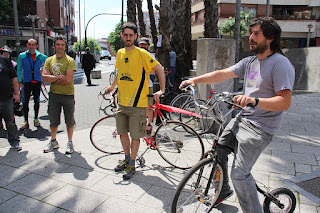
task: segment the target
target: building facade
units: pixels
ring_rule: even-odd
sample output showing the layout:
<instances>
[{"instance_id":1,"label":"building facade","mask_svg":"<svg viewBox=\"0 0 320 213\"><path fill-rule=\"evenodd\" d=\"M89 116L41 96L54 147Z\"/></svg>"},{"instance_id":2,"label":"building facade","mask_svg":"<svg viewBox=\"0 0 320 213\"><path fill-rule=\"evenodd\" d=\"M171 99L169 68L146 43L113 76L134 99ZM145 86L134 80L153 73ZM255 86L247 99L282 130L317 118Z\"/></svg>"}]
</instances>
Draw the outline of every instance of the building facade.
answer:
<instances>
[{"instance_id":1,"label":"building facade","mask_svg":"<svg viewBox=\"0 0 320 213\"><path fill-rule=\"evenodd\" d=\"M277 20L278 23L282 29L282 48L289 48L306 47L308 36L310 39L310 46L320 46L320 0L270 0L269 16ZM192 0L192 40L196 41L198 37L203 37L204 25L204 4L202 0ZM251 11L254 17L259 17L266 16L266 0L241 0L241 9L248 13ZM218 0L219 24L229 17L234 17L236 8L236 0ZM249 48L248 39L244 39L243 47L245 51ZM227 36L226 34L221 36Z\"/></svg>"},{"instance_id":2,"label":"building facade","mask_svg":"<svg viewBox=\"0 0 320 213\"><path fill-rule=\"evenodd\" d=\"M27 50L26 44L29 39L35 37L39 43L39 51L50 56L54 54L53 45L53 41L56 36L64 36L68 42L68 49L71 50L73 43L77 39L74 32L75 30L75 21L74 0L44 0L40 1L20 0L17 6L18 12L19 34L20 52ZM7 45L13 50L13 57L16 58L19 53L17 53L17 46L14 23L14 15L12 9L10 19L5 21L0 21L0 46Z\"/></svg>"}]
</instances>

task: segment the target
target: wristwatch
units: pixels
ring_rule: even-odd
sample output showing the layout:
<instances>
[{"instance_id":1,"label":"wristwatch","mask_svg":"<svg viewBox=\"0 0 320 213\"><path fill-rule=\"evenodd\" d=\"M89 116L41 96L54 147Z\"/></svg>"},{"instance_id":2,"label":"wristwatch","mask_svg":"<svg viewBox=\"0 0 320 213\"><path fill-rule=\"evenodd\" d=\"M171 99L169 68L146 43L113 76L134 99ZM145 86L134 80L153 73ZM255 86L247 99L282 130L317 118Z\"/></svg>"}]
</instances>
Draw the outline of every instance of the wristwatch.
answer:
<instances>
[{"instance_id":1,"label":"wristwatch","mask_svg":"<svg viewBox=\"0 0 320 213\"><path fill-rule=\"evenodd\" d=\"M257 97L254 98L254 99L256 103L255 103L254 107L256 107L257 106L259 102L259 98Z\"/></svg>"}]
</instances>

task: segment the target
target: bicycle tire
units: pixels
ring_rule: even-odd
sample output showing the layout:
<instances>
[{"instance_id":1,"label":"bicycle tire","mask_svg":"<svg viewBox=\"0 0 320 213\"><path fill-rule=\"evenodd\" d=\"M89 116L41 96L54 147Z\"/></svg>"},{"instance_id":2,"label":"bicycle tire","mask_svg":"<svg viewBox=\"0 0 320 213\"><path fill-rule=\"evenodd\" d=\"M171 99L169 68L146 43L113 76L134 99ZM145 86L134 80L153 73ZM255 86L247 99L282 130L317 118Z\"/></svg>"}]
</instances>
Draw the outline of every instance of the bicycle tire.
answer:
<instances>
[{"instance_id":1,"label":"bicycle tire","mask_svg":"<svg viewBox=\"0 0 320 213\"><path fill-rule=\"evenodd\" d=\"M107 116L103 118L102 118L95 123L92 127L90 133L90 140L93 146L98 150L104 153L111 154L118 154L122 152L123 150L120 139L120 135L117 135L116 128L115 124L116 124L115 116Z\"/></svg>"},{"instance_id":2,"label":"bicycle tire","mask_svg":"<svg viewBox=\"0 0 320 213\"><path fill-rule=\"evenodd\" d=\"M204 152L204 146L202 141L200 137L192 128L187 125L177 121L168 121L163 125L162 123L156 130L154 139L156 143L156 148L161 157L168 163L174 167L182 169L186 169L190 168L203 158ZM185 130L188 129L188 131Z\"/></svg>"},{"instance_id":3,"label":"bicycle tire","mask_svg":"<svg viewBox=\"0 0 320 213\"><path fill-rule=\"evenodd\" d=\"M44 102L48 101L49 97L48 91L43 83L41 85L41 92L44 98L45 99L40 101L40 102Z\"/></svg>"},{"instance_id":4,"label":"bicycle tire","mask_svg":"<svg viewBox=\"0 0 320 213\"><path fill-rule=\"evenodd\" d=\"M110 73L109 78L109 80L110 86L114 80L116 76L116 72L114 71Z\"/></svg>"},{"instance_id":5,"label":"bicycle tire","mask_svg":"<svg viewBox=\"0 0 320 213\"><path fill-rule=\"evenodd\" d=\"M171 213L182 212L186 213L205 212L210 212L212 209L221 191L223 183L223 173L222 168L219 163L215 164L214 158L205 158L192 167L183 178L179 184L176 190L171 207ZM206 188L209 183L209 178L212 171L213 173L212 180L207 194L205 194Z\"/></svg>"},{"instance_id":6,"label":"bicycle tire","mask_svg":"<svg viewBox=\"0 0 320 213\"><path fill-rule=\"evenodd\" d=\"M185 105L185 103L187 103L192 98L192 94L188 93L180 93L179 95L175 96L175 98L171 101L169 105L172 106L179 108L183 108L181 107ZM179 113L173 112L168 112L169 119L172 120L176 120L178 121L180 116Z\"/></svg>"},{"instance_id":7,"label":"bicycle tire","mask_svg":"<svg viewBox=\"0 0 320 213\"><path fill-rule=\"evenodd\" d=\"M211 118L215 117L215 111L213 110L209 110L201 109L197 106L195 104L193 100L192 100L188 102L182 107L182 109L196 113L202 115L202 118L197 117L193 116L189 116L184 114L180 114L180 116L179 120L184 123L190 126L199 134L203 134L209 132L209 131L214 124L216 122ZM198 100L198 103L203 106L206 106L206 102L203 100Z\"/></svg>"},{"instance_id":8,"label":"bicycle tire","mask_svg":"<svg viewBox=\"0 0 320 213\"><path fill-rule=\"evenodd\" d=\"M296 198L293 192L290 190L286 188L279 188L275 189L268 193L274 196L283 204L284 204L284 209L282 209L279 207L268 198L265 198L263 206L264 212L267 213L283 212L288 213L293 213L295 209L296 205Z\"/></svg>"}]
</instances>

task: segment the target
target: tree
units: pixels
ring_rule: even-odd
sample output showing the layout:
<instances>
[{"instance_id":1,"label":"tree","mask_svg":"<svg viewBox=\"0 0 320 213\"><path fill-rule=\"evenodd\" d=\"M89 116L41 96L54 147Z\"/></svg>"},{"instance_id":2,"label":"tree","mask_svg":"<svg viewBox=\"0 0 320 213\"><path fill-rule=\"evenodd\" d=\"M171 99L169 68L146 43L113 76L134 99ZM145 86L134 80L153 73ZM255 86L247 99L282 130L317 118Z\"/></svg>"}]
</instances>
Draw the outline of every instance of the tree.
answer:
<instances>
[{"instance_id":1,"label":"tree","mask_svg":"<svg viewBox=\"0 0 320 213\"><path fill-rule=\"evenodd\" d=\"M87 45L90 49L90 51L94 51L94 49L98 51L99 53L102 50L97 41L92 38L88 38L87 41ZM84 51L86 47L85 44L85 38L83 38L81 42L81 50ZM74 42L73 51L76 52L78 51L79 41L75 43Z\"/></svg>"},{"instance_id":2,"label":"tree","mask_svg":"<svg viewBox=\"0 0 320 213\"><path fill-rule=\"evenodd\" d=\"M240 31L241 39L243 39L243 37L246 33L247 32L249 23L251 23L253 16L251 11L248 13L246 15L244 11L241 11L240 16ZM221 30L223 34L228 34L233 36L234 34L235 22L235 18L233 17L229 17L229 18L220 24L219 27Z\"/></svg>"},{"instance_id":3,"label":"tree","mask_svg":"<svg viewBox=\"0 0 320 213\"><path fill-rule=\"evenodd\" d=\"M121 31L121 22L119 22L116 26L113 33L112 31L109 35L109 43L111 47L115 53L121 48L120 43L121 43L121 39L120 35Z\"/></svg>"},{"instance_id":4,"label":"tree","mask_svg":"<svg viewBox=\"0 0 320 213\"><path fill-rule=\"evenodd\" d=\"M10 20L13 13L13 10L12 1L10 0L11 1L7 0L1 0L0 3L0 9L1 7L0 14L0 23L4 23Z\"/></svg>"},{"instance_id":5,"label":"tree","mask_svg":"<svg viewBox=\"0 0 320 213\"><path fill-rule=\"evenodd\" d=\"M218 37L218 18L219 20L218 7L217 0L204 0L205 10L204 19L205 17L204 30L204 37L207 38L214 38Z\"/></svg>"},{"instance_id":6,"label":"tree","mask_svg":"<svg viewBox=\"0 0 320 213\"><path fill-rule=\"evenodd\" d=\"M137 23L136 18L136 1L134 0L127 0L127 18L128 22L131 22L136 24Z\"/></svg>"},{"instance_id":7,"label":"tree","mask_svg":"<svg viewBox=\"0 0 320 213\"><path fill-rule=\"evenodd\" d=\"M136 0L137 9L138 13L139 27L140 31L140 35L141 37L145 37L146 35L146 29L144 21L144 17L142 9L142 0Z\"/></svg>"},{"instance_id":8,"label":"tree","mask_svg":"<svg viewBox=\"0 0 320 213\"><path fill-rule=\"evenodd\" d=\"M157 31L155 21L153 7L152 0L147 0L148 6L149 16L150 20L151 32L152 36L152 40L155 46L156 46L157 42Z\"/></svg>"}]
</instances>

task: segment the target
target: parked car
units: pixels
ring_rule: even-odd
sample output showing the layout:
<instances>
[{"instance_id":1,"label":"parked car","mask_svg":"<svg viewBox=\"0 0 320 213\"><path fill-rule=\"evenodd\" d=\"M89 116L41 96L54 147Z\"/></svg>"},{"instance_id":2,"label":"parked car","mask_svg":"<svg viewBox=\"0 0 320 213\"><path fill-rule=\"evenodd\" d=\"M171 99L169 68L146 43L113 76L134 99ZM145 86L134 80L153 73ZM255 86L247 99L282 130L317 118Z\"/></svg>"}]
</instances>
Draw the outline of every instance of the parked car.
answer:
<instances>
[{"instance_id":1,"label":"parked car","mask_svg":"<svg viewBox=\"0 0 320 213\"><path fill-rule=\"evenodd\" d=\"M100 60L105 59L111 60L111 55L109 51L107 50L102 50L100 56Z\"/></svg>"}]
</instances>

